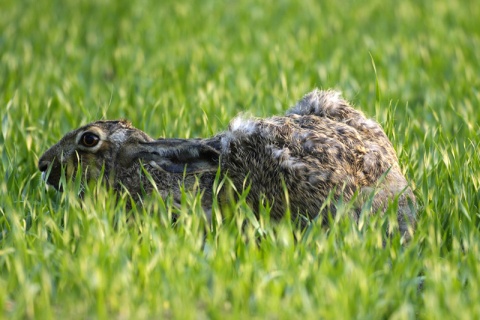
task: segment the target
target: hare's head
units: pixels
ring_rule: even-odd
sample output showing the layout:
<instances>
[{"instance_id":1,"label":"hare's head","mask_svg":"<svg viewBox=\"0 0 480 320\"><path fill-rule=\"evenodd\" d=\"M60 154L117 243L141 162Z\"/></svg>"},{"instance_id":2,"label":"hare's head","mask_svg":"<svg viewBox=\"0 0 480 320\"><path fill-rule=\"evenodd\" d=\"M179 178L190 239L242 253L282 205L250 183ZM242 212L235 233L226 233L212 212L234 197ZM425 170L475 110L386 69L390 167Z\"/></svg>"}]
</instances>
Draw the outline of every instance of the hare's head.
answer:
<instances>
[{"instance_id":1,"label":"hare's head","mask_svg":"<svg viewBox=\"0 0 480 320\"><path fill-rule=\"evenodd\" d=\"M143 141L151 141L152 139L142 132L132 127L128 121L121 120L119 121L97 121L84 126L67 134L56 144L50 148L40 157L38 166L44 176L50 170L47 180L48 183L58 189L60 188L60 180L62 169L63 168L67 178L75 177L78 167L83 167L83 177L90 180L99 178L102 168L107 175L110 171L116 152L130 140Z\"/></svg>"},{"instance_id":2,"label":"hare's head","mask_svg":"<svg viewBox=\"0 0 480 320\"><path fill-rule=\"evenodd\" d=\"M184 174L193 174L216 171L218 167L219 153L218 139L209 140L193 139L162 139L154 140L142 131L132 127L128 121L120 121L96 121L66 134L60 141L49 149L40 157L38 166L48 184L54 186L57 190L61 190L60 181L63 170L67 179L75 177L79 168L81 168L81 178L87 181L105 178L109 182L124 186L131 190L140 188L138 179L142 164L161 188L167 188L176 185L175 181L181 180Z\"/></svg>"}]
</instances>

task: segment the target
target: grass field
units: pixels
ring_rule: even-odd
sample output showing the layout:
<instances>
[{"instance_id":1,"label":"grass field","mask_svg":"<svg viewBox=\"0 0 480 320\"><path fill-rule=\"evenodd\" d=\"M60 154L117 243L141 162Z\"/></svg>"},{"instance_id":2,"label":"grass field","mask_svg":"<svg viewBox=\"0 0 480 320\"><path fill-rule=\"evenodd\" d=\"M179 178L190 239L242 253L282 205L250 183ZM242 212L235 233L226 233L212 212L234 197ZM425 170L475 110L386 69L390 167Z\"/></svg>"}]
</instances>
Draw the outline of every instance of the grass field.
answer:
<instances>
[{"instance_id":1,"label":"grass field","mask_svg":"<svg viewBox=\"0 0 480 320\"><path fill-rule=\"evenodd\" d=\"M455 318L480 318L480 138L480 76L480 6L473 1L272 1L245 1L61 0L3 0L0 5L0 108L1 114L0 159L0 314L2 318L197 319L214 318L294 319ZM241 112L259 116L280 114L314 87L338 89L360 109L383 124L398 153L401 165L419 200L418 228L409 246L402 246L397 235L381 246L390 214L359 225L342 216L327 231L314 223L303 232L286 221L271 224L266 216L256 220L244 202L232 203L230 216L221 221L219 210L214 210L217 224L207 226L196 195L186 194L178 222L172 226L173 206L153 195L144 208L136 210L135 224L125 224L124 199L116 203L110 191L95 187L81 203L75 195L76 185L61 194L45 189L36 166L40 155L68 131L99 118L126 118L154 137L205 137L226 128L230 119ZM249 220L243 232L240 225Z\"/></svg>"}]
</instances>

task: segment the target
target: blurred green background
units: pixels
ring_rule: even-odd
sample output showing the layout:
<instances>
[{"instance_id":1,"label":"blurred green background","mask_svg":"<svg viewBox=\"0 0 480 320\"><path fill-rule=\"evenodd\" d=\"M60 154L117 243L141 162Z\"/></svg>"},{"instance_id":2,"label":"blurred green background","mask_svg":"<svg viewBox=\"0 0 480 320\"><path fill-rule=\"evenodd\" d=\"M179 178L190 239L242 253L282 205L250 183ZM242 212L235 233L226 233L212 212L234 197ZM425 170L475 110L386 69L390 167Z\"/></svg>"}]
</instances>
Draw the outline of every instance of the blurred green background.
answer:
<instances>
[{"instance_id":1,"label":"blurred green background","mask_svg":"<svg viewBox=\"0 0 480 320\"><path fill-rule=\"evenodd\" d=\"M221 317L286 318L298 317L395 318L479 317L480 268L479 201L479 134L480 6L473 1L248 1L62 0L3 0L0 5L0 108L1 112L0 213L0 310L5 318L47 318L78 314L80 318L217 318ZM123 211L112 202L77 204L71 195L44 191L36 166L39 155L67 132L93 120L125 118L154 137L198 137L211 135L226 128L231 118L241 112L261 116L281 114L314 87L336 89L368 115L383 124L399 155L400 163L420 202L417 236L406 249L394 241L383 249L378 240L381 230L357 228L346 222L327 231L319 229L292 242L290 225L270 226L269 238L256 247L239 233L234 222L206 236L206 246L197 244L202 235L201 218L191 214L195 205L185 207L186 219L177 229L152 217L139 233L126 226L115 231L111 222L113 212ZM241 205L237 209L242 212L249 210Z\"/></svg>"}]
</instances>

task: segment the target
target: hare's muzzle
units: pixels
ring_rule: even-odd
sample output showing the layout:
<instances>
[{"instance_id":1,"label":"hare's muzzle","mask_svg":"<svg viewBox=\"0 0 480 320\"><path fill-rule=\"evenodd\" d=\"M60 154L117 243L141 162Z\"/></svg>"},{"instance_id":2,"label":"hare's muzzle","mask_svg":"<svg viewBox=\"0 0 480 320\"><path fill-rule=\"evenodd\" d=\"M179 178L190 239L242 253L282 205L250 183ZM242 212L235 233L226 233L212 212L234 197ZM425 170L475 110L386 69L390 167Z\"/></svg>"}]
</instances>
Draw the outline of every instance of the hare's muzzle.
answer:
<instances>
[{"instance_id":1,"label":"hare's muzzle","mask_svg":"<svg viewBox=\"0 0 480 320\"><path fill-rule=\"evenodd\" d=\"M50 163L49 161L44 160L40 160L38 166L39 170L44 173L46 172Z\"/></svg>"},{"instance_id":2,"label":"hare's muzzle","mask_svg":"<svg viewBox=\"0 0 480 320\"><path fill-rule=\"evenodd\" d=\"M47 171L50 164L50 161L48 161L40 159L38 165L39 170L42 172L41 175L42 180L46 182L47 182Z\"/></svg>"},{"instance_id":3,"label":"hare's muzzle","mask_svg":"<svg viewBox=\"0 0 480 320\"><path fill-rule=\"evenodd\" d=\"M41 176L42 180L51 185L56 189L59 190L61 189L59 185L60 183L60 178L61 166L54 161L52 165L51 161L40 158L38 165L39 170L42 172ZM50 171L49 173L49 170L50 167L52 167Z\"/></svg>"}]
</instances>

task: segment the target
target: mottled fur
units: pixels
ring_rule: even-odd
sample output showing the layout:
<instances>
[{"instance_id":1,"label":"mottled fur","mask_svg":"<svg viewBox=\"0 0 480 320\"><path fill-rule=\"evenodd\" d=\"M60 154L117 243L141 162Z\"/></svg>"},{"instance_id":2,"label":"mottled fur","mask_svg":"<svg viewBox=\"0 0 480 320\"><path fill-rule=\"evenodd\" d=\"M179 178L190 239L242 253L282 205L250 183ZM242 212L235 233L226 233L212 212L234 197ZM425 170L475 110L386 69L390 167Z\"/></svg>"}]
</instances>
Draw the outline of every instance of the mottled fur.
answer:
<instances>
[{"instance_id":1,"label":"mottled fur","mask_svg":"<svg viewBox=\"0 0 480 320\"><path fill-rule=\"evenodd\" d=\"M284 215L288 205L294 219L303 222L320 216L326 224L328 211L335 216L337 200L349 201L358 192L358 197L351 217L358 219L364 201L373 195L372 212L384 211L391 200L398 198L398 219L401 233L409 238L415 222L415 198L401 171L392 145L379 124L369 119L342 99L338 92L315 90L308 94L284 115L264 119L236 117L231 123L228 130L208 139L153 139L125 121L97 121L69 133L39 159L39 169L44 172L51 166L51 171L47 181L58 188L62 164L66 169L67 176L74 176L79 160L87 179L95 179L99 177L103 165L106 181L117 190L127 189L134 199L138 200L143 191L150 193L155 186L164 197L171 193L179 201L181 183L190 189L197 187L204 192L203 205L207 211L211 206L213 181L218 168L231 179L237 190L242 190L243 186L250 185L251 189L247 199L255 211L263 200L270 202L272 218L279 218ZM99 136L99 143L90 149L79 142L87 131ZM142 170L141 165L150 174L156 185L151 185Z\"/></svg>"}]
</instances>

